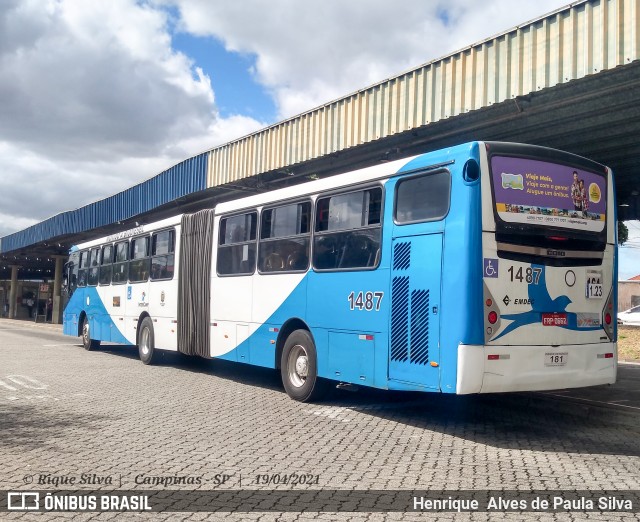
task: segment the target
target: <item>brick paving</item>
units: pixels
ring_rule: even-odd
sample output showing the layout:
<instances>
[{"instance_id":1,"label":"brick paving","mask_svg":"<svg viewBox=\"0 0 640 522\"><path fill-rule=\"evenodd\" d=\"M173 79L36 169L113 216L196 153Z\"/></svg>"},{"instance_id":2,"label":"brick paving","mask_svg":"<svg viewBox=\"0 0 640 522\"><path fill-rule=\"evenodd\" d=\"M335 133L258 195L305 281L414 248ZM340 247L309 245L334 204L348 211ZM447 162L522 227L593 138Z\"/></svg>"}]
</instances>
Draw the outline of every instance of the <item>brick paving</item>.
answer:
<instances>
[{"instance_id":1,"label":"brick paving","mask_svg":"<svg viewBox=\"0 0 640 522\"><path fill-rule=\"evenodd\" d=\"M36 483L48 474L50 481L85 475L94 484L75 486L84 489L160 489L143 481L161 477L177 477L197 483L173 488L208 490L218 486L215 481L223 474L231 476L222 488L276 490L287 486L256 484L258 475L308 474L318 483L310 489L349 490L640 490L640 412L598 408L587 409L540 394L481 397L460 397L382 392L377 390L341 391L321 404L301 404L288 399L276 372L223 362L166 356L158 366L144 366L138 359L136 349L111 345L94 352L84 351L76 339L60 335L58 327L25 325L14 321L0 321L0 489L56 488ZM189 513L37 513L0 513L1 520L135 520L421 520L428 519L593 520L636 520L635 513L321 513L313 512ZM302 499L298 509L313 509L313 502ZM640 367L620 368L625 375L640 371ZM638 380L626 378L621 381L637 388ZM57 489L74 489L60 484Z\"/></svg>"}]
</instances>

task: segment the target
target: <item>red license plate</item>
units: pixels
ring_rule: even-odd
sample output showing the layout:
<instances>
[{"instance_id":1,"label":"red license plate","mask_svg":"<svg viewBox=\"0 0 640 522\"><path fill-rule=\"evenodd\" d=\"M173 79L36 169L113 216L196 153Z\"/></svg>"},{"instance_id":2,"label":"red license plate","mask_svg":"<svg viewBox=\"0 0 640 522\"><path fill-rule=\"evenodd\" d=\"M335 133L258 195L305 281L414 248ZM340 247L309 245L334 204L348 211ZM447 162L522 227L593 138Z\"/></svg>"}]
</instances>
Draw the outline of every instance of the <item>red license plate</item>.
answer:
<instances>
[{"instance_id":1,"label":"red license plate","mask_svg":"<svg viewBox=\"0 0 640 522\"><path fill-rule=\"evenodd\" d=\"M567 313L542 313L542 324L545 326L567 326L568 324Z\"/></svg>"}]
</instances>

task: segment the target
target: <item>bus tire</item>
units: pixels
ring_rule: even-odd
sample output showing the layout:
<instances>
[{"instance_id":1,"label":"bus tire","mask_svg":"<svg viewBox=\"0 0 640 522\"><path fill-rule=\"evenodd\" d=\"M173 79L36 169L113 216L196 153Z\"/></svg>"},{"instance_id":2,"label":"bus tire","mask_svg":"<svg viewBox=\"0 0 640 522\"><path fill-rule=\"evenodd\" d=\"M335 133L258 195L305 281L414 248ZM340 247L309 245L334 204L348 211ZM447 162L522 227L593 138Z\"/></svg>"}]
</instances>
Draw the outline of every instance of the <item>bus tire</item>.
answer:
<instances>
[{"instance_id":1,"label":"bus tire","mask_svg":"<svg viewBox=\"0 0 640 522\"><path fill-rule=\"evenodd\" d=\"M82 341L84 349L90 351L97 349L100 345L100 340L91 339L91 335L89 321L86 315L83 320L82 327Z\"/></svg>"},{"instance_id":2,"label":"bus tire","mask_svg":"<svg viewBox=\"0 0 640 522\"><path fill-rule=\"evenodd\" d=\"M157 358L155 347L154 330L152 321L150 317L146 317L141 321L138 337L138 347L140 360L146 365L152 364Z\"/></svg>"},{"instance_id":3,"label":"bus tire","mask_svg":"<svg viewBox=\"0 0 640 522\"><path fill-rule=\"evenodd\" d=\"M317 376L317 354L313 340L308 331L300 329L292 332L287 339L283 349L281 361L281 375L283 384L287 393L292 399L302 402L309 402L317 400L325 394L328 387L327 382Z\"/></svg>"}]
</instances>

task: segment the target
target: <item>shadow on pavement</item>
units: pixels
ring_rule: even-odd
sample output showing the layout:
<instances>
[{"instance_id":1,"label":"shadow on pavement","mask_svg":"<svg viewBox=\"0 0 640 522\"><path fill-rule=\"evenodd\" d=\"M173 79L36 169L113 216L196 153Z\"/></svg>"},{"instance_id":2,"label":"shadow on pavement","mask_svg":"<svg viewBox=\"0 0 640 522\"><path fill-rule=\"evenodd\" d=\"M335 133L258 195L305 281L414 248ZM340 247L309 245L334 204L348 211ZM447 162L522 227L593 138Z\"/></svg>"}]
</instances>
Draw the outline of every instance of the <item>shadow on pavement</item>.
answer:
<instances>
[{"instance_id":1,"label":"shadow on pavement","mask_svg":"<svg viewBox=\"0 0 640 522\"><path fill-rule=\"evenodd\" d=\"M84 414L80 415L67 411L54 411L50 408L43 408L41 405L17 402L0 404L0 447L10 448L14 454L20 450L43 449L54 447L58 441L66 436L69 431L86 430L90 433L94 433L106 425L109 420L106 416L91 414Z\"/></svg>"},{"instance_id":2,"label":"shadow on pavement","mask_svg":"<svg viewBox=\"0 0 640 522\"><path fill-rule=\"evenodd\" d=\"M343 410L344 414L364 414L428 430L449 434L491 446L533 451L631 455L640 456L640 414L631 414L617 409L587 406L540 393L522 393L460 396L432 393L400 392L361 388L356 391L334 390L326 400L313 406ZM254 387L282 391L284 401L288 400L281 384L279 371L219 360L208 360L165 352L158 364L180 370L204 374ZM137 351L134 347L106 346L100 351L126 358L137 359ZM621 394L620 389L610 386L585 389L587 394ZM620 382L628 384L628 380L624 378Z\"/></svg>"}]
</instances>

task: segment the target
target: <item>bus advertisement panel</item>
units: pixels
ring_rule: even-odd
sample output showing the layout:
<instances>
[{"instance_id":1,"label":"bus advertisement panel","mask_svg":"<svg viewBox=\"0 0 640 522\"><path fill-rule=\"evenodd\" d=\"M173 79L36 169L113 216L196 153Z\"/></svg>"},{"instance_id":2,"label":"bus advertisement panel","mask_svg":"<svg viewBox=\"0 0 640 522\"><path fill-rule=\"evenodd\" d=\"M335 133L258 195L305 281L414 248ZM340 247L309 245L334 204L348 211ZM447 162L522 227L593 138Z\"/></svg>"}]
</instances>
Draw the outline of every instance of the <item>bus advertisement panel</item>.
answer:
<instances>
[{"instance_id":1,"label":"bus advertisement panel","mask_svg":"<svg viewBox=\"0 0 640 522\"><path fill-rule=\"evenodd\" d=\"M601 232L606 227L606 181L603 175L560 164L531 159L496 155L491 158L492 179L495 196L495 209L500 219L507 222L550 226L584 231Z\"/></svg>"}]
</instances>

